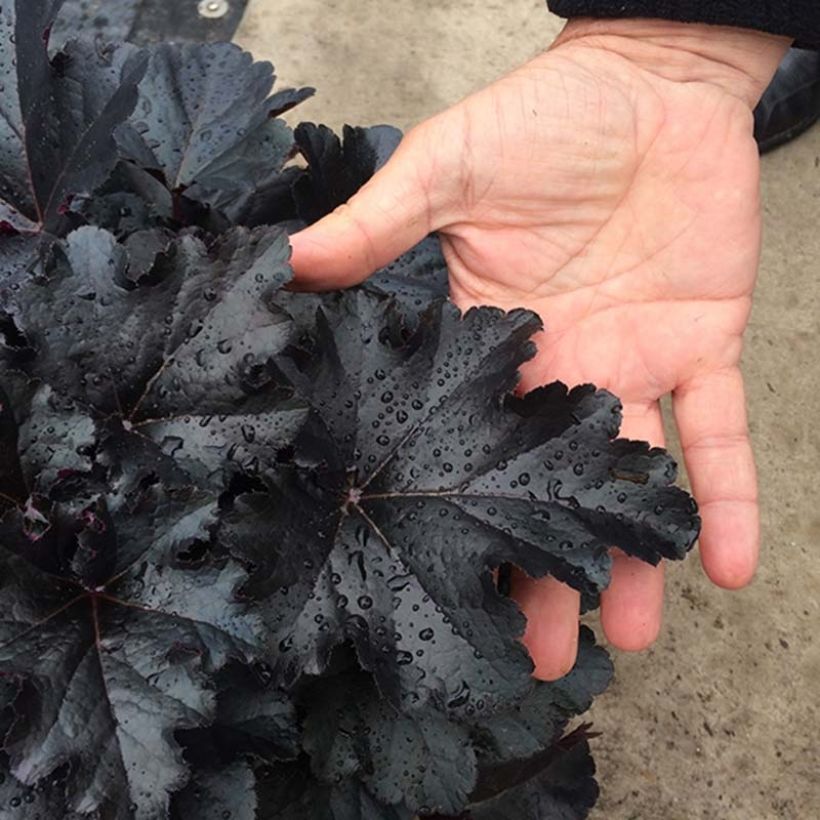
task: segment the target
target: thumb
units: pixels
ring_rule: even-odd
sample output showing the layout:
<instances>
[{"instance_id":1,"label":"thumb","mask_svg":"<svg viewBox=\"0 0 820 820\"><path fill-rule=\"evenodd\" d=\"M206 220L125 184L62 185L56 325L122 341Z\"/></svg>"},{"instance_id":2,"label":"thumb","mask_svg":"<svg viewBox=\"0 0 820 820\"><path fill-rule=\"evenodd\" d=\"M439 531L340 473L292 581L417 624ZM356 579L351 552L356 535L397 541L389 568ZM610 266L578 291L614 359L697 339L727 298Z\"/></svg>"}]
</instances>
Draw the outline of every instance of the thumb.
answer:
<instances>
[{"instance_id":1,"label":"thumb","mask_svg":"<svg viewBox=\"0 0 820 820\"><path fill-rule=\"evenodd\" d=\"M293 249L292 264L296 289L321 290L347 287L361 282L378 269L388 264L423 239L434 228L428 188L429 173L421 171L429 161L417 147L419 143L409 134L402 142L391 159L345 204L311 226L293 235L290 239Z\"/></svg>"}]
</instances>

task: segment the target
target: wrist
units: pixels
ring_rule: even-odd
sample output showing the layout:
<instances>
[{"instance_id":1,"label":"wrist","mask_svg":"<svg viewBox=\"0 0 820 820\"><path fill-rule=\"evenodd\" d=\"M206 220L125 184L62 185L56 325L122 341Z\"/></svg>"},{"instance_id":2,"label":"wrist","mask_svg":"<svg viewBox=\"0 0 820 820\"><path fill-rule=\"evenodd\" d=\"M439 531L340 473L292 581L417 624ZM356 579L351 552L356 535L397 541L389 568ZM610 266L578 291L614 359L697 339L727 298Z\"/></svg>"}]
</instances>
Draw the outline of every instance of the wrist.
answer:
<instances>
[{"instance_id":1,"label":"wrist","mask_svg":"<svg viewBox=\"0 0 820 820\"><path fill-rule=\"evenodd\" d=\"M752 108L757 104L791 43L789 38L748 29L652 19L605 19L578 18L569 21L550 49L557 49L570 44L604 50L617 54L638 66L666 79L681 82L702 82L717 86L722 90L739 98Z\"/></svg>"}]
</instances>

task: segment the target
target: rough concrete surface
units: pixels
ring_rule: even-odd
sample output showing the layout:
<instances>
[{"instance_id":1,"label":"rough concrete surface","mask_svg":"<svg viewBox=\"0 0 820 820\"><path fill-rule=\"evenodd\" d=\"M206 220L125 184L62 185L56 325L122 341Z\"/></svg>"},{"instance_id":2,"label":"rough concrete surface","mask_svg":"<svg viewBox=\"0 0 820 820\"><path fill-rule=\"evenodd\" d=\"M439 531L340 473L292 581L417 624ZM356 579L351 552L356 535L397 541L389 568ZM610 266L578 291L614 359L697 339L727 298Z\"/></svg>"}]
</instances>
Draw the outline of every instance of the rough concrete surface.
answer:
<instances>
[{"instance_id":1,"label":"rough concrete surface","mask_svg":"<svg viewBox=\"0 0 820 820\"><path fill-rule=\"evenodd\" d=\"M652 650L641 655L616 654L616 683L594 706L593 719L604 735L594 742L603 792L595 820L809 820L820 817L820 509L818 498L820 354L820 134L819 128L764 160L765 245L759 287L745 355L751 422L760 467L764 550L757 583L741 593L725 593L707 584L696 558L669 570L665 633ZM547 45L562 25L545 11L543 0L253 0L236 39L258 57L273 61L284 85L315 85L320 91L293 119L321 121L337 129L343 122L364 125L387 121L405 129L521 63Z\"/></svg>"}]
</instances>

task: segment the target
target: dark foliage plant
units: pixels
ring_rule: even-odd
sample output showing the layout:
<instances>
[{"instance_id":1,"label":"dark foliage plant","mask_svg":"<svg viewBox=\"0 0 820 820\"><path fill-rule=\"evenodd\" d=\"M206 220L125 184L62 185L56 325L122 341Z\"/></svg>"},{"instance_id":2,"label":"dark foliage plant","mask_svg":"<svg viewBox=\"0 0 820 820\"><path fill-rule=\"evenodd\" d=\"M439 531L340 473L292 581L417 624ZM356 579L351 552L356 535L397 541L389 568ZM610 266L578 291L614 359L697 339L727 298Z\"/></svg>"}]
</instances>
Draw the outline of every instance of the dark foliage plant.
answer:
<instances>
[{"instance_id":1,"label":"dark foliage plant","mask_svg":"<svg viewBox=\"0 0 820 820\"><path fill-rule=\"evenodd\" d=\"M583 628L577 667L558 683L535 683L521 637L524 616L497 585L494 570L512 563L535 577L550 573L580 590L591 607L608 581L612 544L648 562L682 558L697 537L698 519L692 499L674 486L675 465L665 452L617 437L621 406L606 391L554 384L517 396L517 368L531 356L539 319L529 312L474 309L463 315L446 299L446 270L433 237L355 290L323 295L290 293L288 234L342 203L386 160L399 138L393 128L345 129L344 139L309 123L291 130L280 117L312 90L272 91L273 70L230 45L110 45L87 39L49 50L48 33L60 2L0 1L0 568L0 818L120 820L409 820L417 815L478 820L583 818L598 796L586 725L566 733L612 676L610 660Z\"/></svg>"}]
</instances>

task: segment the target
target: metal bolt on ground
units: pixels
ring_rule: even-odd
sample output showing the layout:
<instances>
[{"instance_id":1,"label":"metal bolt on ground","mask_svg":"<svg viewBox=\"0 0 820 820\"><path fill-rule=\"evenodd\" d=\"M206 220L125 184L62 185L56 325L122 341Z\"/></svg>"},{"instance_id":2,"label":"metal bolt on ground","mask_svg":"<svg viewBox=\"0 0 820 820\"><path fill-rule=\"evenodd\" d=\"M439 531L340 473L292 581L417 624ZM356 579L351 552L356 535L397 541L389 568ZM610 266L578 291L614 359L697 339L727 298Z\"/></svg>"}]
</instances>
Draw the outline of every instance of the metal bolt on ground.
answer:
<instances>
[{"instance_id":1,"label":"metal bolt on ground","mask_svg":"<svg viewBox=\"0 0 820 820\"><path fill-rule=\"evenodd\" d=\"M208 18L222 18L228 11L230 6L227 0L200 0L198 7L198 11L200 16Z\"/></svg>"}]
</instances>

